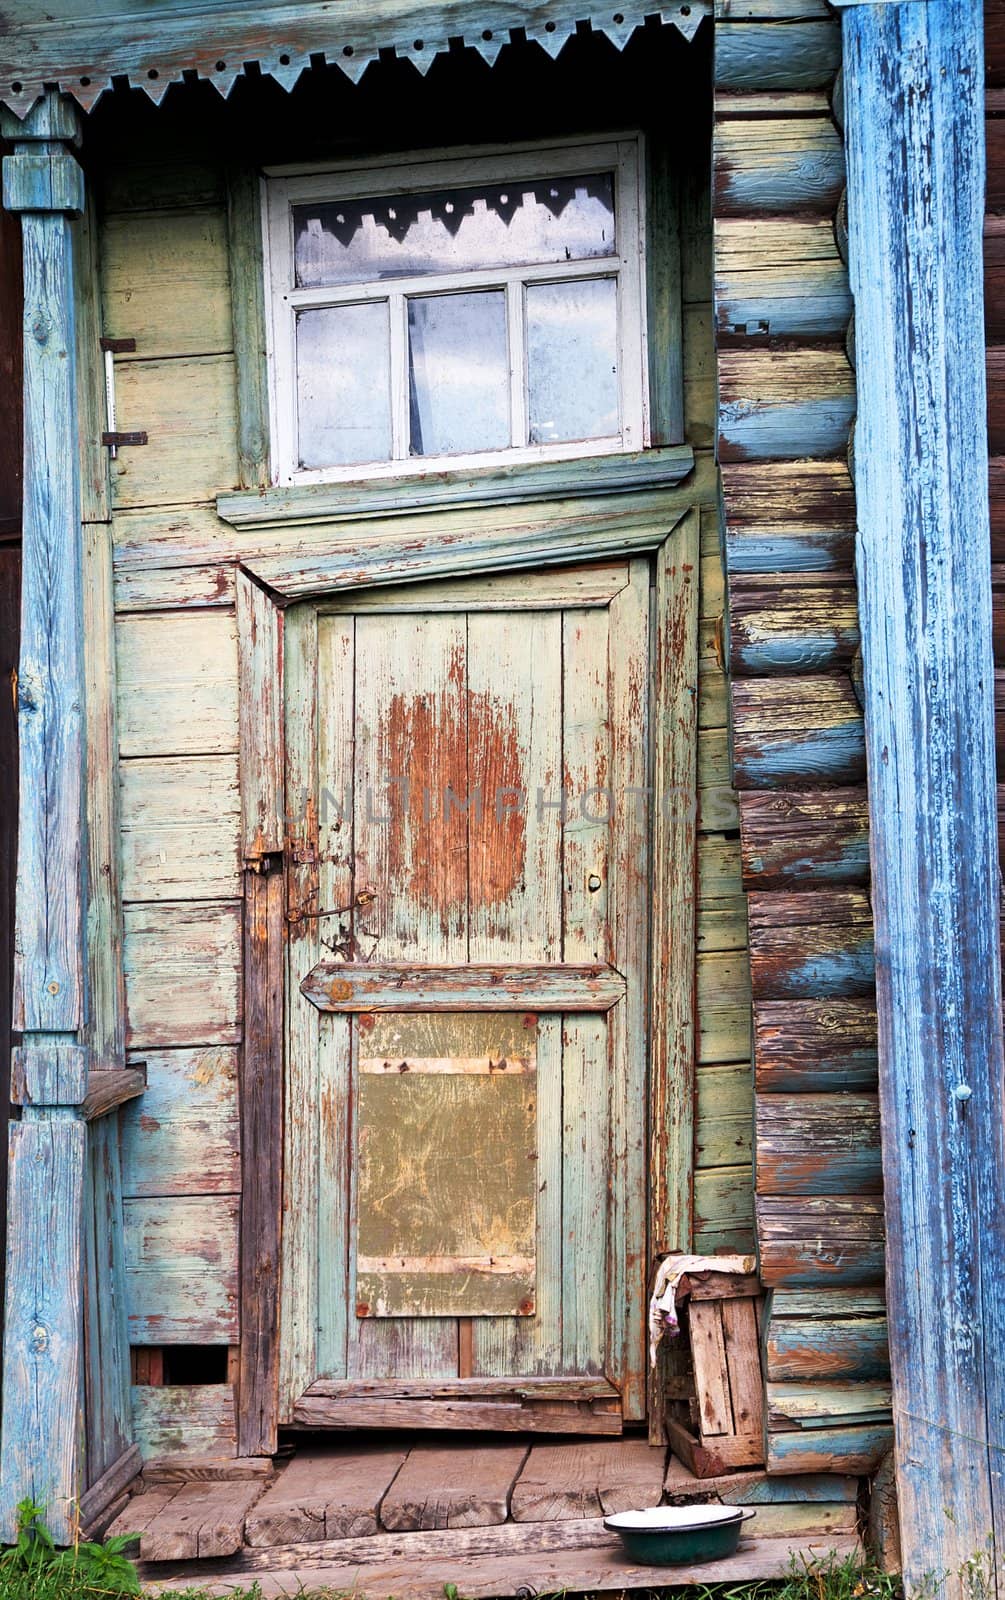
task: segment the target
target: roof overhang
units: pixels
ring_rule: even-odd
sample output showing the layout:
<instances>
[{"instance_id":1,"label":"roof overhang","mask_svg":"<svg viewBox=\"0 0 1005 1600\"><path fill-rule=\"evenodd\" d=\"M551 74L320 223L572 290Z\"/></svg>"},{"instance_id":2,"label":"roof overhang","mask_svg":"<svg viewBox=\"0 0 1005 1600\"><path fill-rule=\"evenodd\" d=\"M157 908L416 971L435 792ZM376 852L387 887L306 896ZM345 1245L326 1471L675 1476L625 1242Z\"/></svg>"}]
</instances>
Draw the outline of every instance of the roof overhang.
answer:
<instances>
[{"instance_id":1,"label":"roof overhang","mask_svg":"<svg viewBox=\"0 0 1005 1600\"><path fill-rule=\"evenodd\" d=\"M391 50L424 72L455 41L475 49L491 64L505 44L526 36L555 57L580 25L605 34L619 50L649 16L674 26L689 40L712 9L712 0L676 0L654 7L650 1L600 0L402 0L294 0L268 5L201 0L199 4L158 0L128 10L94 0L10 0L0 19L0 102L23 118L47 87L60 90L88 110L114 80L125 81L159 103L169 86L188 73L213 83L224 96L250 65L290 90L311 63L334 64L355 82L382 50Z\"/></svg>"}]
</instances>

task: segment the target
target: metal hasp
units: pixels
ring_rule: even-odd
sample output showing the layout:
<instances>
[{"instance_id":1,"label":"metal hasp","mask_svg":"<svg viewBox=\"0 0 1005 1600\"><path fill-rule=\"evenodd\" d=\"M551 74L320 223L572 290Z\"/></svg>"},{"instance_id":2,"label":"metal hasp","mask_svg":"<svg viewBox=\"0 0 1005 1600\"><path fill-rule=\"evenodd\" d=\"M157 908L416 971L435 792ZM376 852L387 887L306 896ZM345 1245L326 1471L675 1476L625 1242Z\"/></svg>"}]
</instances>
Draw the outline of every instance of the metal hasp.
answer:
<instances>
[{"instance_id":1,"label":"metal hasp","mask_svg":"<svg viewBox=\"0 0 1005 1600\"><path fill-rule=\"evenodd\" d=\"M79 138L79 113L56 93L47 93L22 122L3 112L0 130L15 146L3 164L3 204L22 218L24 273L24 508L22 625L18 691L20 785L15 957L14 1029L23 1032L19 1074L23 1089L22 1119L10 1124L8 1261L0 1480L0 1541L10 1542L16 1533L16 1503L27 1498L46 1505L48 1526L58 1543L72 1542L79 1491L83 1209L86 1126L76 1113L86 1094L84 905L84 695L80 504L71 218L84 209L83 176L70 147Z\"/></svg>"},{"instance_id":2,"label":"metal hasp","mask_svg":"<svg viewBox=\"0 0 1005 1600\"><path fill-rule=\"evenodd\" d=\"M855 303L858 400L855 455L860 595L875 921L888 1296L900 1513L907 1593L918 1592L927 1575L948 1573L947 1595L968 1590L964 1563L976 1558L992 1573L986 1593L1005 1592L1005 1273L1005 1139L993 714L993 673L982 280L984 185L983 22L981 0L913 0L898 4L850 4L843 14L850 268ZM972 1089L965 1116L957 1085Z\"/></svg>"}]
</instances>

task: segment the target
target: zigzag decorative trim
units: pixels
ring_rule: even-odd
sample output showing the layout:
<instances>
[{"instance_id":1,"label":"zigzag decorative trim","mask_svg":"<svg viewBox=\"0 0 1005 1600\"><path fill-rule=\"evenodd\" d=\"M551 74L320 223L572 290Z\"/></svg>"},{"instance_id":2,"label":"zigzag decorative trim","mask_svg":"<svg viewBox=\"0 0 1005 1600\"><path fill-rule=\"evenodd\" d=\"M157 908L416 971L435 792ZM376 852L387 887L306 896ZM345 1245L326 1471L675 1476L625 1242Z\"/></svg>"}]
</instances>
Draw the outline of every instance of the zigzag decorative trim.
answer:
<instances>
[{"instance_id":1,"label":"zigzag decorative trim","mask_svg":"<svg viewBox=\"0 0 1005 1600\"><path fill-rule=\"evenodd\" d=\"M689 41L712 10L712 0L676 0L653 8L637 2L630 8L611 0L609 9L583 10L583 0L532 0L523 6L506 0L478 0L477 6L440 0L417 0L411 5L380 3L367 7L354 0L315 0L299 3L214 10L211 4L187 13L169 10L111 21L50 24L20 30L15 24L0 44L0 102L22 119L48 88L57 88L87 111L117 81L142 90L156 103L187 74L212 83L225 98L250 66L290 91L310 65L333 64L355 83L383 49L410 61L422 73L455 42L476 49L491 66L507 43L529 38L555 58L579 27L602 33L620 50L649 16L674 27Z\"/></svg>"}]
</instances>

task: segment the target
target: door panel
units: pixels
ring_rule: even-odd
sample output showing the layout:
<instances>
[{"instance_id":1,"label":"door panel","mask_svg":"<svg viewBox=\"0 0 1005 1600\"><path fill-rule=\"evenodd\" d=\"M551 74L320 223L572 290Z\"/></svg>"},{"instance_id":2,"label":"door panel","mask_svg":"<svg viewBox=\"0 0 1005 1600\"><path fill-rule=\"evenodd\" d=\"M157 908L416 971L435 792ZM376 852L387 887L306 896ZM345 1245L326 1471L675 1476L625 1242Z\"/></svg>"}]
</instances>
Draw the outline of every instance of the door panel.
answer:
<instances>
[{"instance_id":1,"label":"door panel","mask_svg":"<svg viewBox=\"0 0 1005 1600\"><path fill-rule=\"evenodd\" d=\"M637 559L507 580L471 579L367 595L302 625L317 628L317 733L289 728L291 776L311 771L317 866L291 868L288 1119L303 1109L312 1124L287 1135L288 1191L315 1214L292 1230L312 1262L285 1255L284 1274L305 1274L306 1291L284 1289L283 1338L300 1352L284 1359L284 1413L313 1380L549 1377L609 1377L626 1396L629 1415L642 1415L649 865L649 562ZM526 1018L487 1003L444 1014L435 983L423 992L416 968L448 968L481 994L490 964L516 974L510 1006L526 1003ZM627 980L610 1010L586 993L563 1015L534 1004L542 966L570 984L591 964L614 968ZM399 1010L364 1012L344 997L371 967L402 987ZM536 1043L520 1073L499 1071L486 1030L503 1042L522 1020ZM350 1012L317 1011L299 990L320 957L329 994L339 990ZM294 1324L313 1292L318 1310L312 1332ZM294 652L301 622L291 613L288 632ZM304 984L316 1006L325 984Z\"/></svg>"}]
</instances>

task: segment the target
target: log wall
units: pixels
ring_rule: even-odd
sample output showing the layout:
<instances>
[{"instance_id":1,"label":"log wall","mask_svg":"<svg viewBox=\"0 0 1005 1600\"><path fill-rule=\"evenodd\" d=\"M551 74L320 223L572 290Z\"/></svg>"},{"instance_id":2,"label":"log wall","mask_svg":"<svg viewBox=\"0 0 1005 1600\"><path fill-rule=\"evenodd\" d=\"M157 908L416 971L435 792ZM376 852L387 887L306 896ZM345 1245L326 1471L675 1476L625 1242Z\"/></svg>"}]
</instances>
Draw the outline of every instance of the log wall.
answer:
<instances>
[{"instance_id":1,"label":"log wall","mask_svg":"<svg viewBox=\"0 0 1005 1600\"><path fill-rule=\"evenodd\" d=\"M716 0L714 161L715 315L719 388L718 437L727 582L731 762L738 794L742 883L747 896L753 1013L756 1206L761 1275L772 1291L766 1334L768 1467L779 1472L871 1469L891 1439L883 1281L883 1231L864 737L858 690L859 638L854 564L855 500L848 454L856 397L842 210L844 165L839 113L840 22L822 0Z\"/></svg>"}]
</instances>

